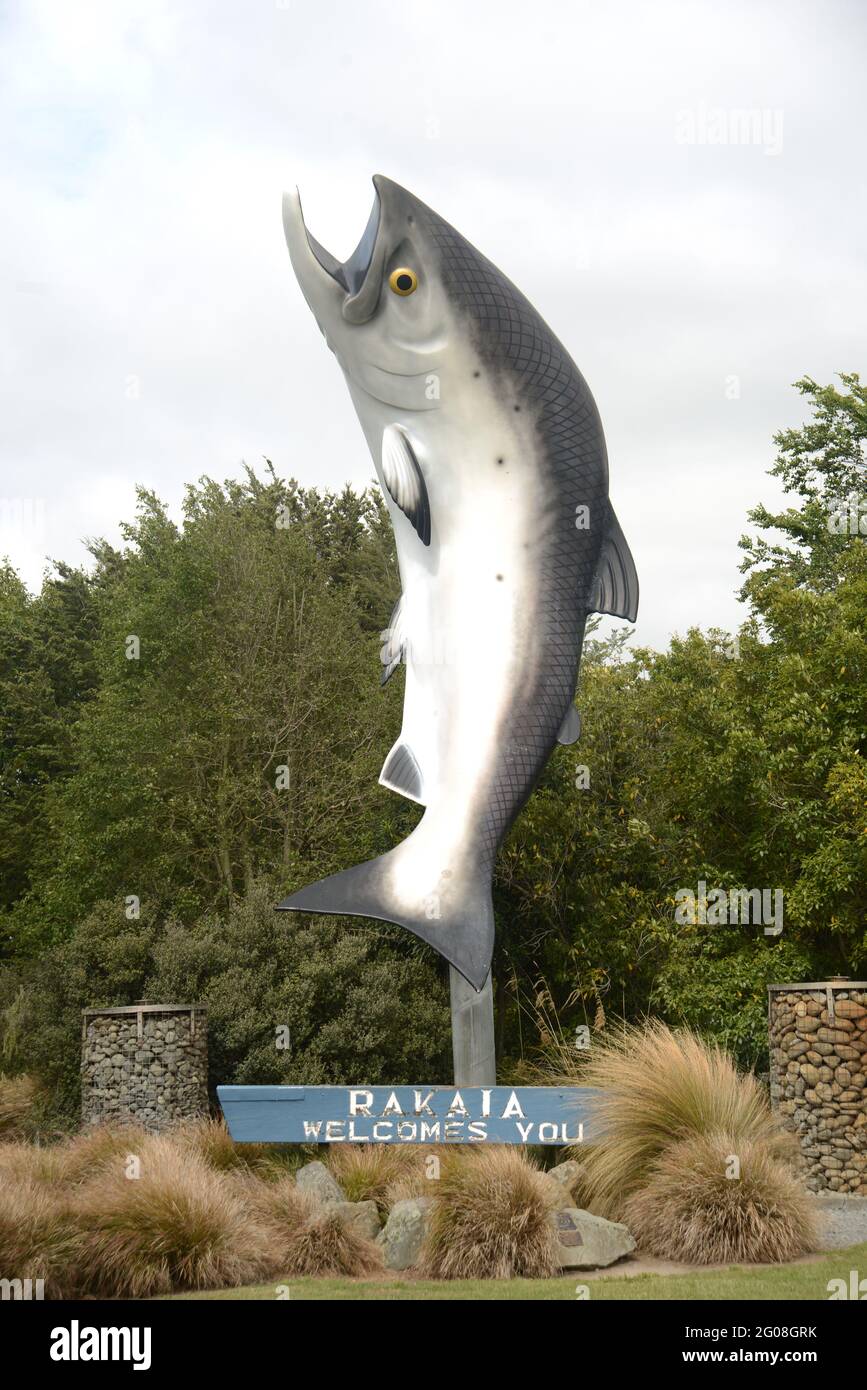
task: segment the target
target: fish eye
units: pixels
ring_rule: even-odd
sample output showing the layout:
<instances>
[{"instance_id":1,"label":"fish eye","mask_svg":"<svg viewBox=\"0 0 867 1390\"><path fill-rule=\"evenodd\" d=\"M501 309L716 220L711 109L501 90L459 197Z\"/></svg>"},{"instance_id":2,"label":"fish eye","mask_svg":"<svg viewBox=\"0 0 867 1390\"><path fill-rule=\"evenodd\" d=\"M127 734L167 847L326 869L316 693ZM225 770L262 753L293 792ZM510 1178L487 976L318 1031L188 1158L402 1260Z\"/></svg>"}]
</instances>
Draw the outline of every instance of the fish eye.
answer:
<instances>
[{"instance_id":1,"label":"fish eye","mask_svg":"<svg viewBox=\"0 0 867 1390\"><path fill-rule=\"evenodd\" d=\"M401 296L406 296L414 292L418 284L418 277L414 271L406 267L399 267L392 271L389 277L389 284L392 291Z\"/></svg>"}]
</instances>

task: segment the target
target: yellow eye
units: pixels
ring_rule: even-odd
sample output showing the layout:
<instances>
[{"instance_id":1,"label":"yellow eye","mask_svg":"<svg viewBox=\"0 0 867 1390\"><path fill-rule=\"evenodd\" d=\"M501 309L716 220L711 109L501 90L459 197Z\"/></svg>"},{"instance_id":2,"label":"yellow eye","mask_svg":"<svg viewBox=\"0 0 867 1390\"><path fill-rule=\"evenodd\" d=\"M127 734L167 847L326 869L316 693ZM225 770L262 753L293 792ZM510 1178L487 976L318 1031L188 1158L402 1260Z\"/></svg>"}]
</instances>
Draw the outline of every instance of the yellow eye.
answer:
<instances>
[{"instance_id":1,"label":"yellow eye","mask_svg":"<svg viewBox=\"0 0 867 1390\"><path fill-rule=\"evenodd\" d=\"M389 277L389 284L392 291L401 296L406 296L414 292L418 284L418 277L414 271L405 267L399 267L392 271Z\"/></svg>"}]
</instances>

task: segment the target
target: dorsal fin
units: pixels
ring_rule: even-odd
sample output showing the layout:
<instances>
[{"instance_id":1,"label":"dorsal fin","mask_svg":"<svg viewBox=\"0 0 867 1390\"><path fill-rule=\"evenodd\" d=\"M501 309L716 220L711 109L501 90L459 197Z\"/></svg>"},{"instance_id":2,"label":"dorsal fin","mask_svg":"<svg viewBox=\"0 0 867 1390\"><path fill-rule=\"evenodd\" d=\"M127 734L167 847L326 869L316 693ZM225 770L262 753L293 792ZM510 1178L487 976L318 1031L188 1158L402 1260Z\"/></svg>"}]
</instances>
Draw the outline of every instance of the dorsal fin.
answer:
<instances>
[{"instance_id":1,"label":"dorsal fin","mask_svg":"<svg viewBox=\"0 0 867 1390\"><path fill-rule=\"evenodd\" d=\"M607 533L604 539L594 582L591 589L589 611L604 613L623 618L634 623L637 616L639 593L638 576L631 553L613 509L611 507Z\"/></svg>"},{"instance_id":2,"label":"dorsal fin","mask_svg":"<svg viewBox=\"0 0 867 1390\"><path fill-rule=\"evenodd\" d=\"M429 501L424 476L406 433L397 425L388 425L383 432L381 457L382 471L386 487L393 500L410 521L425 546L429 545L431 538L431 521Z\"/></svg>"}]
</instances>

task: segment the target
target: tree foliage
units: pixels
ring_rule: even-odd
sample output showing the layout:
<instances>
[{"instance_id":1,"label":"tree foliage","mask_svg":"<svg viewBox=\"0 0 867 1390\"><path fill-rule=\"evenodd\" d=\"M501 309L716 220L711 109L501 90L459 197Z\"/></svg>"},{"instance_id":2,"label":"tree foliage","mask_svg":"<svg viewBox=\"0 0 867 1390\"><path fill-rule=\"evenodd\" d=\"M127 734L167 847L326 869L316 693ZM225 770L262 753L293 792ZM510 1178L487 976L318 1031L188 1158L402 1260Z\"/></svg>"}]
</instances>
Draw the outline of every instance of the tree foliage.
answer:
<instances>
[{"instance_id":1,"label":"tree foliage","mask_svg":"<svg viewBox=\"0 0 867 1390\"><path fill-rule=\"evenodd\" d=\"M78 1008L91 1003L127 1003L144 992L205 999L212 1010L215 1072L225 1080L436 1080L448 1074L446 974L440 961L399 929L318 918L300 922L271 913L271 904L292 887L387 850L411 830L419 810L377 786L378 769L400 726L402 677L379 689L377 649L400 583L383 502L369 493L322 494L279 481L270 469L221 486L207 478L189 488L180 525L144 490L120 550L95 542L90 570L57 569L31 597L8 565L0 571L0 919L7 963L0 993L21 1037L22 1000L40 1023L23 1031L67 1110L74 1101ZM503 1072L556 1029L652 1011L716 1035L750 1065L763 1061L767 982L867 969L867 774L865 770L867 550L860 528L830 523L844 498L851 519L864 499L867 395L854 374L836 387L797 382L812 418L777 435L775 473L792 499L786 510L750 512L757 534L742 539L746 621L738 634L692 630L660 652L629 648L627 631L587 641L578 695L584 733L577 746L558 748L500 856L496 883L498 1044ZM710 888L782 891L783 932L769 936L760 922L677 920L677 894L702 882ZM274 1028L285 1023L295 1041L287 1058L274 1053Z\"/></svg>"}]
</instances>

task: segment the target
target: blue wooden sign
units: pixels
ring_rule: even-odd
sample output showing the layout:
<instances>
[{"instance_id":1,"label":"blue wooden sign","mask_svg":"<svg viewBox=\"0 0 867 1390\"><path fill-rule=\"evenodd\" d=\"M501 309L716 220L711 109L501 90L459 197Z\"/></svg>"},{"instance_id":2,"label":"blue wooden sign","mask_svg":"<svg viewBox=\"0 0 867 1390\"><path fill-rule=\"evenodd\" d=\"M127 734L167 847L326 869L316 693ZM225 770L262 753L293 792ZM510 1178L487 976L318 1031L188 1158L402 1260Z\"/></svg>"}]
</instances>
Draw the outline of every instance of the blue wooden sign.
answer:
<instances>
[{"instance_id":1,"label":"blue wooden sign","mask_svg":"<svg viewBox=\"0 0 867 1390\"><path fill-rule=\"evenodd\" d=\"M475 1143L564 1145L581 1143L599 1137L593 1118L593 1101L597 1093L589 1088L524 1087L386 1086L258 1086L222 1085L216 1091L232 1138L238 1142L301 1143Z\"/></svg>"}]
</instances>

